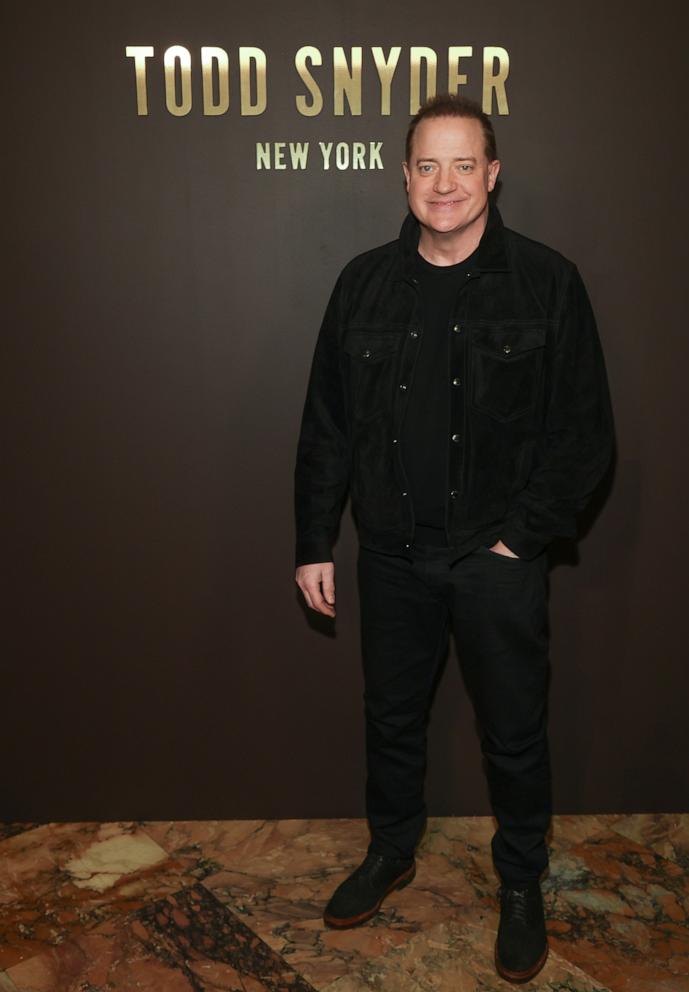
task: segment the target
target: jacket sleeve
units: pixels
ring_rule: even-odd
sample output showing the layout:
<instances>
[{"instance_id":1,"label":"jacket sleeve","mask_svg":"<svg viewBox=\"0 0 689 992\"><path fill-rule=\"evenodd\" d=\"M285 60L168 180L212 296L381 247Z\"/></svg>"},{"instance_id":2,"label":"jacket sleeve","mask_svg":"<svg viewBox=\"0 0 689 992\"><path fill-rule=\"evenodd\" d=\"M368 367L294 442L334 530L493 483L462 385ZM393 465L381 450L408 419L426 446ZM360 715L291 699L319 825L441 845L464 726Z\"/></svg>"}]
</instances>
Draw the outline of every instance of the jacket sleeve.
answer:
<instances>
[{"instance_id":1,"label":"jacket sleeve","mask_svg":"<svg viewBox=\"0 0 689 992\"><path fill-rule=\"evenodd\" d=\"M334 544L338 533L340 520L349 487L351 450L347 417L346 394L339 343L343 301L342 280L340 276L331 295L319 333L312 362L297 449L295 474L296 565L332 561Z\"/></svg>"},{"instance_id":2,"label":"jacket sleeve","mask_svg":"<svg viewBox=\"0 0 689 992\"><path fill-rule=\"evenodd\" d=\"M546 361L545 427L536 445L532 469L526 486L513 500L500 535L503 542L521 558L533 558L556 536L577 537L576 514L584 507L609 465L613 448L613 419L604 360L594 317L586 289L576 268L572 265Z\"/></svg>"}]
</instances>

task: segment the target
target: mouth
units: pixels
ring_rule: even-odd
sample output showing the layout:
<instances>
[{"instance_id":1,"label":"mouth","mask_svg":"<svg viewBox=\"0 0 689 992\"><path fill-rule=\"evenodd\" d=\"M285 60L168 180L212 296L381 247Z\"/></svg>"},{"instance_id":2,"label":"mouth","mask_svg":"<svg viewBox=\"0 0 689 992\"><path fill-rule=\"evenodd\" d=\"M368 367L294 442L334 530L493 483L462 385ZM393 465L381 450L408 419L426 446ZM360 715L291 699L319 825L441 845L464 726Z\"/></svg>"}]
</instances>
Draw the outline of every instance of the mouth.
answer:
<instances>
[{"instance_id":1,"label":"mouth","mask_svg":"<svg viewBox=\"0 0 689 992\"><path fill-rule=\"evenodd\" d=\"M463 200L443 200L437 201L427 201L431 207L443 209L452 207L457 206L463 202Z\"/></svg>"}]
</instances>

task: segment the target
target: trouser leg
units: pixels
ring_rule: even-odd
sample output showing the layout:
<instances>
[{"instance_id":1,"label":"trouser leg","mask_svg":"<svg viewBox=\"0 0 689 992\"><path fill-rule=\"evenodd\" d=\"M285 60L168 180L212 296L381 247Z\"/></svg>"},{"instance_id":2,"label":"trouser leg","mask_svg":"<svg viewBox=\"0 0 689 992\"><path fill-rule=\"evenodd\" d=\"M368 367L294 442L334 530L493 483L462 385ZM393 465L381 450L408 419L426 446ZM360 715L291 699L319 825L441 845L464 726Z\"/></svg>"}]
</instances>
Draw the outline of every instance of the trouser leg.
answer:
<instances>
[{"instance_id":1,"label":"trouser leg","mask_svg":"<svg viewBox=\"0 0 689 992\"><path fill-rule=\"evenodd\" d=\"M381 554L362 548L359 554L358 566L366 727L367 773L366 800L371 836L371 849L382 854L407 857L412 855L425 823L424 783L426 766L426 735L430 702L439 667L446 651L449 625L448 605L423 581L424 565L399 557Z\"/></svg>"},{"instance_id":2,"label":"trouser leg","mask_svg":"<svg viewBox=\"0 0 689 992\"><path fill-rule=\"evenodd\" d=\"M549 863L545 838L551 815L551 779L546 724L547 687L549 671L547 633L547 562L544 554L532 561L512 559L481 549L453 565L453 626L464 678L483 732L481 741L492 805L499 826L491 842L495 867L505 884L516 885L539 876Z\"/></svg>"}]
</instances>

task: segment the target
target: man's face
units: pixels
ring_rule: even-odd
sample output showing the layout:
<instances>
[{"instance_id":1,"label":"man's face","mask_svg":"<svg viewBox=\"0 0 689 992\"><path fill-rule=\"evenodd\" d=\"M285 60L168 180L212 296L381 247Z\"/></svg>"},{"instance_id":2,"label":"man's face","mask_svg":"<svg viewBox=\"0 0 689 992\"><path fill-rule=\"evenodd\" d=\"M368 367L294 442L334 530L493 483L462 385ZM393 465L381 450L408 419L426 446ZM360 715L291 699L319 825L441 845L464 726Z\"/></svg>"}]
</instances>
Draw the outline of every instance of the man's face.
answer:
<instances>
[{"instance_id":1,"label":"man's face","mask_svg":"<svg viewBox=\"0 0 689 992\"><path fill-rule=\"evenodd\" d=\"M483 231L487 214L488 193L494 188L500 166L499 160L489 162L486 157L483 130L479 121L471 118L441 117L423 119L416 128L413 138L411 161L403 163L410 210L428 232L434 235L452 235Z\"/></svg>"}]
</instances>

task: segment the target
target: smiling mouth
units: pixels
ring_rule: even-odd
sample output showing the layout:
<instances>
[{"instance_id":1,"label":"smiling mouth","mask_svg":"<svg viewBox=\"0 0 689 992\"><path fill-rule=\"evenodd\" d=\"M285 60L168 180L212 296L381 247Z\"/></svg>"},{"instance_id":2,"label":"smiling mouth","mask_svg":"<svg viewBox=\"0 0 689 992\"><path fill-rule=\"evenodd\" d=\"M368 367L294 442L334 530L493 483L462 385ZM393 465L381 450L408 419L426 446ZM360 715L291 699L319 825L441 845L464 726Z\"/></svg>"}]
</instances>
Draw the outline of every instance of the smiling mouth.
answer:
<instances>
[{"instance_id":1,"label":"smiling mouth","mask_svg":"<svg viewBox=\"0 0 689 992\"><path fill-rule=\"evenodd\" d=\"M455 206L463 202L462 200L443 200L439 201L428 201L430 206L435 207L448 207Z\"/></svg>"}]
</instances>

